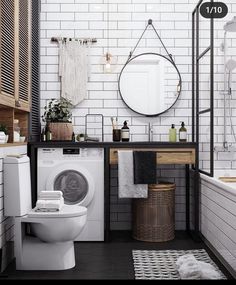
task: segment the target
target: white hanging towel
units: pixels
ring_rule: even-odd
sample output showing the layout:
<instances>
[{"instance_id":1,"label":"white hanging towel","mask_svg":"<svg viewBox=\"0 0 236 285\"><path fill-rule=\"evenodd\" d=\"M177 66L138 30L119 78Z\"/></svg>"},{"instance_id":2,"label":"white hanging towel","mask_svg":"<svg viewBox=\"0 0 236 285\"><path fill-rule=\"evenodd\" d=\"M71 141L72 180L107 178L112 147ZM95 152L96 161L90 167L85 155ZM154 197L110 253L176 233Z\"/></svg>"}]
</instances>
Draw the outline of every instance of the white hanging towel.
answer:
<instances>
[{"instance_id":1,"label":"white hanging towel","mask_svg":"<svg viewBox=\"0 0 236 285\"><path fill-rule=\"evenodd\" d=\"M63 42L60 43L59 62L59 75L61 78L61 97L66 99L70 101L73 106L77 106L80 103L86 98L87 94L88 72L88 50L86 45L82 45L77 41L70 41L65 43Z\"/></svg>"}]
</instances>

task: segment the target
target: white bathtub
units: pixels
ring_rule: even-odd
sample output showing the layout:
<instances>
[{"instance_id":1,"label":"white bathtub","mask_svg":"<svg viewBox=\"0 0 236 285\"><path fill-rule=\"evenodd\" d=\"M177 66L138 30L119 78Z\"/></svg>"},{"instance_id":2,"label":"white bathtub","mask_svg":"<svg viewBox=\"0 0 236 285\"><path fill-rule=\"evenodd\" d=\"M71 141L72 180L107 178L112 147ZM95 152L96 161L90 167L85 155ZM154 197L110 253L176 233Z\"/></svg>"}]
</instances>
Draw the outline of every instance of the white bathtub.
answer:
<instances>
[{"instance_id":1,"label":"white bathtub","mask_svg":"<svg viewBox=\"0 0 236 285\"><path fill-rule=\"evenodd\" d=\"M201 226L200 230L207 242L214 250L223 263L225 263L235 277L236 275L236 183L225 183L218 179L220 177L229 177L236 176L236 174L231 171L216 171L214 179L205 175L201 175L201 189L200 191L201 195L200 199L201 203L200 213L201 212L200 220L201 220L200 226Z\"/></svg>"},{"instance_id":2,"label":"white bathtub","mask_svg":"<svg viewBox=\"0 0 236 285\"><path fill-rule=\"evenodd\" d=\"M235 183L226 183L220 180L219 181L219 177L236 177L236 171L228 170L216 170L215 173L215 177L210 177L205 175L201 175L202 179L218 187L225 193L230 193L231 195L236 197L236 181ZM235 202L236 200L236 198L235 197Z\"/></svg>"}]
</instances>

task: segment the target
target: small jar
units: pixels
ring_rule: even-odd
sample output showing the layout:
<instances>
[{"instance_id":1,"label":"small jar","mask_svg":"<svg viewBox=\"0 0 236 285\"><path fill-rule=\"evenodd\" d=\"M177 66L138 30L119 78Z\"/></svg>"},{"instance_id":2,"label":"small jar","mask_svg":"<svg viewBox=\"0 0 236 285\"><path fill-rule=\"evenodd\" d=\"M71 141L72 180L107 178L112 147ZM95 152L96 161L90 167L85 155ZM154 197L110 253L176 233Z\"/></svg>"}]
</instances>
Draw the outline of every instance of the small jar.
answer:
<instances>
[{"instance_id":1,"label":"small jar","mask_svg":"<svg viewBox=\"0 0 236 285\"><path fill-rule=\"evenodd\" d=\"M14 120L14 142L16 143L20 142L20 133L19 120Z\"/></svg>"},{"instance_id":2,"label":"small jar","mask_svg":"<svg viewBox=\"0 0 236 285\"><path fill-rule=\"evenodd\" d=\"M50 124L48 123L47 122L45 129L46 140L47 142L52 140L52 133L50 128Z\"/></svg>"},{"instance_id":3,"label":"small jar","mask_svg":"<svg viewBox=\"0 0 236 285\"><path fill-rule=\"evenodd\" d=\"M85 138L84 134L80 134L79 139L80 142L84 142L85 140Z\"/></svg>"},{"instance_id":4,"label":"small jar","mask_svg":"<svg viewBox=\"0 0 236 285\"><path fill-rule=\"evenodd\" d=\"M114 129L113 132L113 142L120 142L121 140L121 130L119 129Z\"/></svg>"},{"instance_id":5,"label":"small jar","mask_svg":"<svg viewBox=\"0 0 236 285\"><path fill-rule=\"evenodd\" d=\"M6 136L4 132L0 132L0 144L5 144L6 140Z\"/></svg>"}]
</instances>

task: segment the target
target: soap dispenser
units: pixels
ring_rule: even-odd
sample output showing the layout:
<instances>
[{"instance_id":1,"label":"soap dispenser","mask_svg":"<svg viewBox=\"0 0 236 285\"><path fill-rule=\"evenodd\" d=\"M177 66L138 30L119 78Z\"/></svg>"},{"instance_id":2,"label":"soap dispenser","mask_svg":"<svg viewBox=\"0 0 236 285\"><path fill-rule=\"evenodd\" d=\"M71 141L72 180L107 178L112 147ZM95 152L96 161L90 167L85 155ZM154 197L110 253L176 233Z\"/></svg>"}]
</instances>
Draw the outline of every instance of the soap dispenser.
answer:
<instances>
[{"instance_id":1,"label":"soap dispenser","mask_svg":"<svg viewBox=\"0 0 236 285\"><path fill-rule=\"evenodd\" d=\"M130 138L130 130L128 126L127 125L127 120L126 122L125 120L124 125L121 130L121 136L122 142L129 142Z\"/></svg>"},{"instance_id":2,"label":"soap dispenser","mask_svg":"<svg viewBox=\"0 0 236 285\"><path fill-rule=\"evenodd\" d=\"M176 142L177 140L177 132L174 124L172 124L172 126L170 130L169 131L169 142Z\"/></svg>"},{"instance_id":3,"label":"soap dispenser","mask_svg":"<svg viewBox=\"0 0 236 285\"><path fill-rule=\"evenodd\" d=\"M181 127L179 131L179 141L182 142L187 142L187 130L185 126L185 124L183 121L181 124Z\"/></svg>"}]
</instances>

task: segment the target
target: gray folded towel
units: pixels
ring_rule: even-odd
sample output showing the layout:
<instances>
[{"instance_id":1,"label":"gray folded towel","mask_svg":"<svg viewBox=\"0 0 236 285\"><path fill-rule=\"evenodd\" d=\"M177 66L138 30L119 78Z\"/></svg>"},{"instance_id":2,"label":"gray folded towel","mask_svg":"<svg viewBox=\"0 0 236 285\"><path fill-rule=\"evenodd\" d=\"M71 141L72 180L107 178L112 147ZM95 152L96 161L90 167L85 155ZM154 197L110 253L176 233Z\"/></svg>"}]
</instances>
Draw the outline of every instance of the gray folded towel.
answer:
<instances>
[{"instance_id":1,"label":"gray folded towel","mask_svg":"<svg viewBox=\"0 0 236 285\"><path fill-rule=\"evenodd\" d=\"M150 151L134 151L133 155L134 163L134 184L155 184L157 183L156 170L156 152Z\"/></svg>"}]
</instances>

